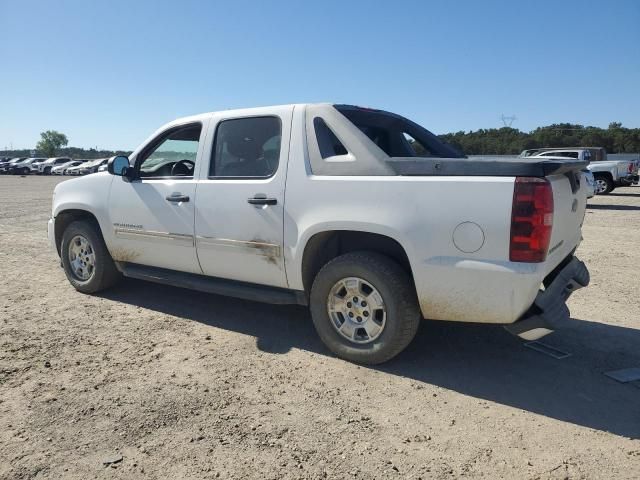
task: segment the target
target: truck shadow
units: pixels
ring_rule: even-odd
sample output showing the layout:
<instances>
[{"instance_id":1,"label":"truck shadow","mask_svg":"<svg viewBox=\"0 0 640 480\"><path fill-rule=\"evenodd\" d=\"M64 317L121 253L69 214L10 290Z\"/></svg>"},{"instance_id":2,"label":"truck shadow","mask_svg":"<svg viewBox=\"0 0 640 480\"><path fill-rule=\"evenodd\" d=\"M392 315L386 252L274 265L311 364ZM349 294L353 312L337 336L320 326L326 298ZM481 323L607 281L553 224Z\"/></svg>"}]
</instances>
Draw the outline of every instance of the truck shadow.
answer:
<instances>
[{"instance_id":1,"label":"truck shadow","mask_svg":"<svg viewBox=\"0 0 640 480\"><path fill-rule=\"evenodd\" d=\"M614 197L619 196L636 197L640 197L640 193L609 193L608 196L612 196Z\"/></svg>"},{"instance_id":2,"label":"truck shadow","mask_svg":"<svg viewBox=\"0 0 640 480\"><path fill-rule=\"evenodd\" d=\"M628 205L621 205L599 204L587 204L587 209L604 210L610 210L633 211L640 211L640 206Z\"/></svg>"},{"instance_id":3,"label":"truck shadow","mask_svg":"<svg viewBox=\"0 0 640 480\"><path fill-rule=\"evenodd\" d=\"M569 358L558 360L524 347L522 342L498 326L425 321L412 344L400 355L386 364L370 368L448 389L467 395L524 410L555 419L635 439L640 438L640 387L633 384L621 384L603 375L605 371L640 366L640 330L575 319L567 328L544 339L546 344L571 353ZM269 305L206 294L133 280L127 278L120 286L105 293L104 297L181 318L255 337L258 350L275 354L283 354L294 348L331 355L317 337L308 312L305 307Z\"/></svg>"}]
</instances>

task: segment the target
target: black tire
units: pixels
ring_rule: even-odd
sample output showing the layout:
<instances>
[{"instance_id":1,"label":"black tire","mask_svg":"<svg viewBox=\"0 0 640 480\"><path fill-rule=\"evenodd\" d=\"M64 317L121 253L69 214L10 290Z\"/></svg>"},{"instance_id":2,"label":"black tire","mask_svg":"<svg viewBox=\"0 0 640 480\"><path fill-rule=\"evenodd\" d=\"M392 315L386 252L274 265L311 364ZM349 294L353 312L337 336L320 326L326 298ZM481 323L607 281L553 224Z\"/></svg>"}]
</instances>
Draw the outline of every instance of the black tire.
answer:
<instances>
[{"instance_id":1,"label":"black tire","mask_svg":"<svg viewBox=\"0 0 640 480\"><path fill-rule=\"evenodd\" d=\"M48 175L52 174L51 173L52 167L45 167L44 172L43 170L43 174Z\"/></svg>"},{"instance_id":2,"label":"black tire","mask_svg":"<svg viewBox=\"0 0 640 480\"><path fill-rule=\"evenodd\" d=\"M94 222L81 220L70 223L63 233L61 247L60 251L62 263L65 273L69 281L75 289L83 293L95 293L108 288L116 284L121 277L107 248L98 227ZM70 243L74 237L79 235L87 239L93 250L95 257L95 265L91 276L88 280L83 280L74 274L69 256Z\"/></svg>"},{"instance_id":3,"label":"black tire","mask_svg":"<svg viewBox=\"0 0 640 480\"><path fill-rule=\"evenodd\" d=\"M608 175L604 174L593 174L596 181L596 195L609 194L614 190L615 186L612 180ZM605 188L599 192L597 191L599 182Z\"/></svg>"},{"instance_id":4,"label":"black tire","mask_svg":"<svg viewBox=\"0 0 640 480\"><path fill-rule=\"evenodd\" d=\"M373 252L362 251L349 253L336 257L325 265L316 276L311 289L310 302L310 309L314 325L318 334L325 345L339 357L354 362L364 364L379 364L389 360L404 350L416 335L421 319L421 315L413 283L407 273L395 262L386 256ZM327 309L327 300L333 286L343 278L358 277L371 284L381 295L387 310L385 327L379 337L369 343L361 344L355 343L342 336L333 325Z\"/></svg>"}]
</instances>

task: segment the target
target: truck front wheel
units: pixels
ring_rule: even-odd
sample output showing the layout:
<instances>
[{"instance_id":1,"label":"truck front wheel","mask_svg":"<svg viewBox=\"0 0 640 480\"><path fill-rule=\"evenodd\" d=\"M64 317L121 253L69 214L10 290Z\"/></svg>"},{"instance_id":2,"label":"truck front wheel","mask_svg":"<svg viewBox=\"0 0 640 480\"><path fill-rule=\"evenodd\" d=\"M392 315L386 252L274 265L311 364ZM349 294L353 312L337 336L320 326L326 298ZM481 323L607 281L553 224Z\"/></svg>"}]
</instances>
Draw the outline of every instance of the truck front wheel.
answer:
<instances>
[{"instance_id":1,"label":"truck front wheel","mask_svg":"<svg viewBox=\"0 0 640 480\"><path fill-rule=\"evenodd\" d=\"M94 293L105 289L115 284L120 279L120 274L116 268L97 226L92 222L79 220L73 222L64 230L60 251L63 268L69 281L75 289L83 293Z\"/></svg>"},{"instance_id":2,"label":"truck front wheel","mask_svg":"<svg viewBox=\"0 0 640 480\"><path fill-rule=\"evenodd\" d=\"M605 175L595 174L595 194L607 194L614 190L615 187L613 182L609 176Z\"/></svg>"},{"instance_id":3,"label":"truck front wheel","mask_svg":"<svg viewBox=\"0 0 640 480\"><path fill-rule=\"evenodd\" d=\"M414 286L409 276L397 263L385 256L374 252L353 252L336 257L325 265L316 276L311 289L310 308L314 325L321 339L328 348L339 357L361 364L379 364L391 359L403 350L416 335L421 319Z\"/></svg>"}]
</instances>

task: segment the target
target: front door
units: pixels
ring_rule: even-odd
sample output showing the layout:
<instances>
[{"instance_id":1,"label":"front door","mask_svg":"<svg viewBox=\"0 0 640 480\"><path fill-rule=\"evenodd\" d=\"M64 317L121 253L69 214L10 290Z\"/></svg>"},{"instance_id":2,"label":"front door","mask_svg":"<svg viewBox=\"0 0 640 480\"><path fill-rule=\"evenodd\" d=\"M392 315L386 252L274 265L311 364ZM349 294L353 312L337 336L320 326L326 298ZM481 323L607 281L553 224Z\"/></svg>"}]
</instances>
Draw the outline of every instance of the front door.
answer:
<instances>
[{"instance_id":1,"label":"front door","mask_svg":"<svg viewBox=\"0 0 640 480\"><path fill-rule=\"evenodd\" d=\"M108 205L110 217L114 229L113 242L108 246L114 260L201 274L197 260L194 243L195 189L194 173L201 154L200 141L206 129L199 123L192 123L171 128L154 139L133 160L137 178L129 182L117 177L112 183Z\"/></svg>"},{"instance_id":2,"label":"front door","mask_svg":"<svg viewBox=\"0 0 640 480\"><path fill-rule=\"evenodd\" d=\"M289 146L288 142L292 115L292 107L284 107L274 115L272 109L267 116L213 118L210 129L216 129L207 149L211 152L210 165L202 165L201 180L197 188L195 226L197 253L203 273L211 276L279 287L287 287L283 255L284 189Z\"/></svg>"}]
</instances>

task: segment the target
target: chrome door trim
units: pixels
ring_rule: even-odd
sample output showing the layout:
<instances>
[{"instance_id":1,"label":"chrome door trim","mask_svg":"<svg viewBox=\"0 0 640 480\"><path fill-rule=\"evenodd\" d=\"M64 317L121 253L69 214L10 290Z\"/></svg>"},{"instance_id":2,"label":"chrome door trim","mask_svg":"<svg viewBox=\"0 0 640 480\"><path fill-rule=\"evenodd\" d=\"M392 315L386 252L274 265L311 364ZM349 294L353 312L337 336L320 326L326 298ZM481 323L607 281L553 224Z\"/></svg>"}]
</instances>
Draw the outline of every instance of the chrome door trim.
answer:
<instances>
[{"instance_id":1,"label":"chrome door trim","mask_svg":"<svg viewBox=\"0 0 640 480\"><path fill-rule=\"evenodd\" d=\"M125 228L115 228L115 236L122 239L155 241L167 243L166 242L185 244L183 246L194 246L194 235L167 232L163 232L144 230Z\"/></svg>"},{"instance_id":2,"label":"chrome door trim","mask_svg":"<svg viewBox=\"0 0 640 480\"><path fill-rule=\"evenodd\" d=\"M280 245L260 241L256 240L248 241L202 236L196 236L197 248L204 248L215 249L217 248L226 249L230 248L252 253L272 258L279 257L282 255L282 250Z\"/></svg>"}]
</instances>

